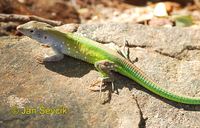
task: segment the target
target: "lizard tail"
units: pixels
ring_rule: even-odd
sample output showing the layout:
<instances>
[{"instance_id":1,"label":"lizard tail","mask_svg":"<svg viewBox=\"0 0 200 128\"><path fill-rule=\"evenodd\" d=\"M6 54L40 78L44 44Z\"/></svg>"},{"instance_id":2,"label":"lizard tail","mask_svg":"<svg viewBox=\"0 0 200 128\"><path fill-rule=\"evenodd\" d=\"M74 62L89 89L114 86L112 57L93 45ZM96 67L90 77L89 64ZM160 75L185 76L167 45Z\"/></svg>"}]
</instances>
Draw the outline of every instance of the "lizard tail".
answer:
<instances>
[{"instance_id":1,"label":"lizard tail","mask_svg":"<svg viewBox=\"0 0 200 128\"><path fill-rule=\"evenodd\" d=\"M147 89L156 94L167 99L177 102L187 104L200 104L200 97L193 97L178 95L174 93L168 91L163 88L159 87L157 83L150 79L147 75L134 65L131 63L127 61L121 60L121 66L117 69L121 74L126 76L135 81Z\"/></svg>"}]
</instances>

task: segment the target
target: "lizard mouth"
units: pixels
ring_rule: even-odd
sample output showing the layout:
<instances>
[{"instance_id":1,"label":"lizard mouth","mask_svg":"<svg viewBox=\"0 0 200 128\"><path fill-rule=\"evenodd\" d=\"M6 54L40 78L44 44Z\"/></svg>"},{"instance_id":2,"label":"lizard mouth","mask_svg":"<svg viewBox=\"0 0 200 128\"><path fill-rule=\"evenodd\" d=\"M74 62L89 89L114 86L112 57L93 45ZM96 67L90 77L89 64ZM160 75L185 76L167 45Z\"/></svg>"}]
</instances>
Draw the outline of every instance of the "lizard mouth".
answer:
<instances>
[{"instance_id":1,"label":"lizard mouth","mask_svg":"<svg viewBox=\"0 0 200 128\"><path fill-rule=\"evenodd\" d=\"M25 28L24 25L21 25L17 26L16 30L22 33L26 32L28 29Z\"/></svg>"},{"instance_id":2,"label":"lizard mouth","mask_svg":"<svg viewBox=\"0 0 200 128\"><path fill-rule=\"evenodd\" d=\"M16 30L21 33L25 35L31 35L28 33L32 32L34 32L30 30L23 27L25 26L21 25L18 25L20 26L17 26Z\"/></svg>"},{"instance_id":3,"label":"lizard mouth","mask_svg":"<svg viewBox=\"0 0 200 128\"><path fill-rule=\"evenodd\" d=\"M17 29L18 32L19 30L21 33L21 25L20 25L19 26L18 25L16 29Z\"/></svg>"},{"instance_id":4,"label":"lizard mouth","mask_svg":"<svg viewBox=\"0 0 200 128\"><path fill-rule=\"evenodd\" d=\"M16 30L21 33L24 34L25 34L23 27L20 25L18 26L17 26Z\"/></svg>"}]
</instances>

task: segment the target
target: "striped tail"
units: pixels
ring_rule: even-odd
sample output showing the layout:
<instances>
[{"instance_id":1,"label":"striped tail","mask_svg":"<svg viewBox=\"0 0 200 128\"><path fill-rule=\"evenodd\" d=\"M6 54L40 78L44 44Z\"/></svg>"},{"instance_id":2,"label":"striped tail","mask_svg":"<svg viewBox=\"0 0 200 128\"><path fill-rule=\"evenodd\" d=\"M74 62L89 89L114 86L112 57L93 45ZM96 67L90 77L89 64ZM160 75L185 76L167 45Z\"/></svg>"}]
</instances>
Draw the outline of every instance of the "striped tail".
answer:
<instances>
[{"instance_id":1,"label":"striped tail","mask_svg":"<svg viewBox=\"0 0 200 128\"><path fill-rule=\"evenodd\" d=\"M119 65L121 65L117 70L117 72L121 73L122 75L126 76L135 81L147 89L156 94L167 99L177 102L187 104L200 104L200 97L195 97L183 96L175 94L164 89L159 86L152 80L143 72L133 64L125 60L120 60L119 63L120 61Z\"/></svg>"}]
</instances>

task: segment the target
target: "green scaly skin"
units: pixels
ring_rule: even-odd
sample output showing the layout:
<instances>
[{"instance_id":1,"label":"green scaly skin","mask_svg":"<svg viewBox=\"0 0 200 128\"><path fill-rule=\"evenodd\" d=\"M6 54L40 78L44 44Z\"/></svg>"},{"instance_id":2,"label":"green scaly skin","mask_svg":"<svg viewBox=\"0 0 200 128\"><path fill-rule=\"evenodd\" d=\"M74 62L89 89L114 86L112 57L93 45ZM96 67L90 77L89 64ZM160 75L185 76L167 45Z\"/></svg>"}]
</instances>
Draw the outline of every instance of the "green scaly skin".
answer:
<instances>
[{"instance_id":1,"label":"green scaly skin","mask_svg":"<svg viewBox=\"0 0 200 128\"><path fill-rule=\"evenodd\" d=\"M119 54L115 51L106 47L103 45L87 38L76 35L68 32L64 33L56 30L48 25L48 24L37 22L33 21L35 22L29 22L23 25L19 25L17 29L27 36L47 45L49 41L50 42L52 43L48 45L51 45L55 50L56 48L53 47L56 43L56 46L59 45L65 46L63 51L63 48L62 50L62 54L65 54L70 56L87 62L93 64L100 61L105 60L112 62L116 65L114 69L117 72L135 81L147 89L156 94L167 99L177 102L187 104L200 104L200 98L181 96L168 91L162 88L152 80L149 77L133 64ZM46 36L51 39L49 40L48 41L48 42L43 39L41 40L45 35ZM34 31L34 34L30 33L30 29ZM58 48L57 51L60 50Z\"/></svg>"}]
</instances>

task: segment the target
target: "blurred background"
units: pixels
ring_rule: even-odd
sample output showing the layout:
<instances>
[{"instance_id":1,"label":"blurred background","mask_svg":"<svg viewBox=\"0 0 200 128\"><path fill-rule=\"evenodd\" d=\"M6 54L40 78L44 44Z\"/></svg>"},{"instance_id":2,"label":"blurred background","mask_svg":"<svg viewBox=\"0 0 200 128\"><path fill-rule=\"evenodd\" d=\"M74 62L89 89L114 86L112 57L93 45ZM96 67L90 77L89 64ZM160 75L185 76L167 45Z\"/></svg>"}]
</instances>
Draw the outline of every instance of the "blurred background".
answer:
<instances>
[{"instance_id":1,"label":"blurred background","mask_svg":"<svg viewBox=\"0 0 200 128\"><path fill-rule=\"evenodd\" d=\"M40 17L46 19L42 19L45 23L49 19L53 20L52 23L53 26L69 23L99 23L114 22L133 23L137 23L151 26L174 27L195 27L199 26L200 16L200 0L175 0L171 1L155 0L96 0L0 0L0 36L11 35L9 34L20 35L20 33L16 32L16 26L31 20L41 20ZM31 17L36 16L38 17Z\"/></svg>"}]
</instances>

